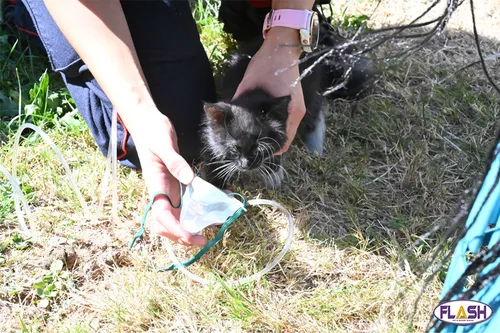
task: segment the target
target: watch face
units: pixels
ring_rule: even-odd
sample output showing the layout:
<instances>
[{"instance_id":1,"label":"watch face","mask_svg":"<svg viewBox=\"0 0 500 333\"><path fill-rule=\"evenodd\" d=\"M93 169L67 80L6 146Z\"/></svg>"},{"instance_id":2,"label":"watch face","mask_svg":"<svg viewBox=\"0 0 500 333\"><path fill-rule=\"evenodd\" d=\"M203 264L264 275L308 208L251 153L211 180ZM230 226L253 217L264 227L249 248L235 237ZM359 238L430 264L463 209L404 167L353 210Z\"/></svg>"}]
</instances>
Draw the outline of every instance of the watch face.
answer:
<instances>
[{"instance_id":1,"label":"watch face","mask_svg":"<svg viewBox=\"0 0 500 333\"><path fill-rule=\"evenodd\" d=\"M320 26L319 21L318 14L314 11L311 19L310 32L310 46L312 50L316 49L318 45L319 39Z\"/></svg>"}]
</instances>

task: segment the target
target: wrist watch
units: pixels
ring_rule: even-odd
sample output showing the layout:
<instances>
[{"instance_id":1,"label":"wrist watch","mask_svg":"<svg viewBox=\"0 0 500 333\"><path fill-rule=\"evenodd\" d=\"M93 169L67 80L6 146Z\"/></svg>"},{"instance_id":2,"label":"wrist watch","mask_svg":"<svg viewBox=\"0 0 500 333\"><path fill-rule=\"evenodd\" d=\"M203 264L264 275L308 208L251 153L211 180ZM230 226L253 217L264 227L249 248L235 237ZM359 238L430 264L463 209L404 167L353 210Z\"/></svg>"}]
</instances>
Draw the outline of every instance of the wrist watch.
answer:
<instances>
[{"instance_id":1,"label":"wrist watch","mask_svg":"<svg viewBox=\"0 0 500 333\"><path fill-rule=\"evenodd\" d=\"M265 17L263 29L263 38L265 39L268 32L272 27L286 27L299 30L300 37L300 41L303 51L309 53L313 51L317 48L319 39L319 22L318 15L315 11L307 10L280 9L278 10L271 10Z\"/></svg>"}]
</instances>

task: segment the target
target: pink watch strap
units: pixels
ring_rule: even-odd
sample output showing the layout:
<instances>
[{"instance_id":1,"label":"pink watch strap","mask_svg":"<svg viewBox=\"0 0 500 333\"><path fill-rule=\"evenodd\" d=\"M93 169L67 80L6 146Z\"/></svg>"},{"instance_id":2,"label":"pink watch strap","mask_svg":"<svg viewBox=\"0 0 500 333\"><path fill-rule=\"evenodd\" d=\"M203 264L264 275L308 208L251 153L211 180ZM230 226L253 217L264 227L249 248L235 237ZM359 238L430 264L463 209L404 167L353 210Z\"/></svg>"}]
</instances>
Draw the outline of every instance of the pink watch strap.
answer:
<instances>
[{"instance_id":1,"label":"pink watch strap","mask_svg":"<svg viewBox=\"0 0 500 333\"><path fill-rule=\"evenodd\" d=\"M264 22L263 33L264 39L270 27L286 27L293 28L298 30L307 28L308 24L308 20L310 17L310 11L306 10L279 9L281 10L274 10L267 14Z\"/></svg>"}]
</instances>

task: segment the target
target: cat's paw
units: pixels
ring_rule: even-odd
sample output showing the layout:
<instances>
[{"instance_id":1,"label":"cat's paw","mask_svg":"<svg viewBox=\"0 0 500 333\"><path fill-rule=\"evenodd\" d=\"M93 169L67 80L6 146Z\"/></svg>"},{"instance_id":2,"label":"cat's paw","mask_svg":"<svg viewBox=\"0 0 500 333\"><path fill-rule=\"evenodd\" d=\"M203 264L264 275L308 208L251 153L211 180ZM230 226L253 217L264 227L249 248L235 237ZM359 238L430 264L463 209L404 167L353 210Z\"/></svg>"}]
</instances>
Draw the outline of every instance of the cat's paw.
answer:
<instances>
[{"instance_id":1,"label":"cat's paw","mask_svg":"<svg viewBox=\"0 0 500 333\"><path fill-rule=\"evenodd\" d=\"M263 180L265 188L273 190L280 188L284 178L284 174L283 169L279 168L275 171L269 171L269 173L264 176L263 175Z\"/></svg>"},{"instance_id":2,"label":"cat's paw","mask_svg":"<svg viewBox=\"0 0 500 333\"><path fill-rule=\"evenodd\" d=\"M314 131L313 131L306 136L305 145L310 154L317 154L322 156L324 151L324 145L326 130L326 124L323 110L321 110L316 121L315 127Z\"/></svg>"}]
</instances>

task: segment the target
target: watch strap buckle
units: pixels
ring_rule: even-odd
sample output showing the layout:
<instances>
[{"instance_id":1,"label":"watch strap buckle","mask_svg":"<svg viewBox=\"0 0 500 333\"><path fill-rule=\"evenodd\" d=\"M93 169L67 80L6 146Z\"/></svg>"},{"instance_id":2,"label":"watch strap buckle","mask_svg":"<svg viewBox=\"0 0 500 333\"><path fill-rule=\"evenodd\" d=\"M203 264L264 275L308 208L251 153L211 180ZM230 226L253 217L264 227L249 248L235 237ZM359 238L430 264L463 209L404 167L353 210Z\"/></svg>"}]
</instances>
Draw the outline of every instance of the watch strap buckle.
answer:
<instances>
[{"instance_id":1,"label":"watch strap buckle","mask_svg":"<svg viewBox=\"0 0 500 333\"><path fill-rule=\"evenodd\" d=\"M265 39L267 34L271 28L272 26L272 20L274 12L274 10L271 10L266 16L264 20L263 37Z\"/></svg>"}]
</instances>

